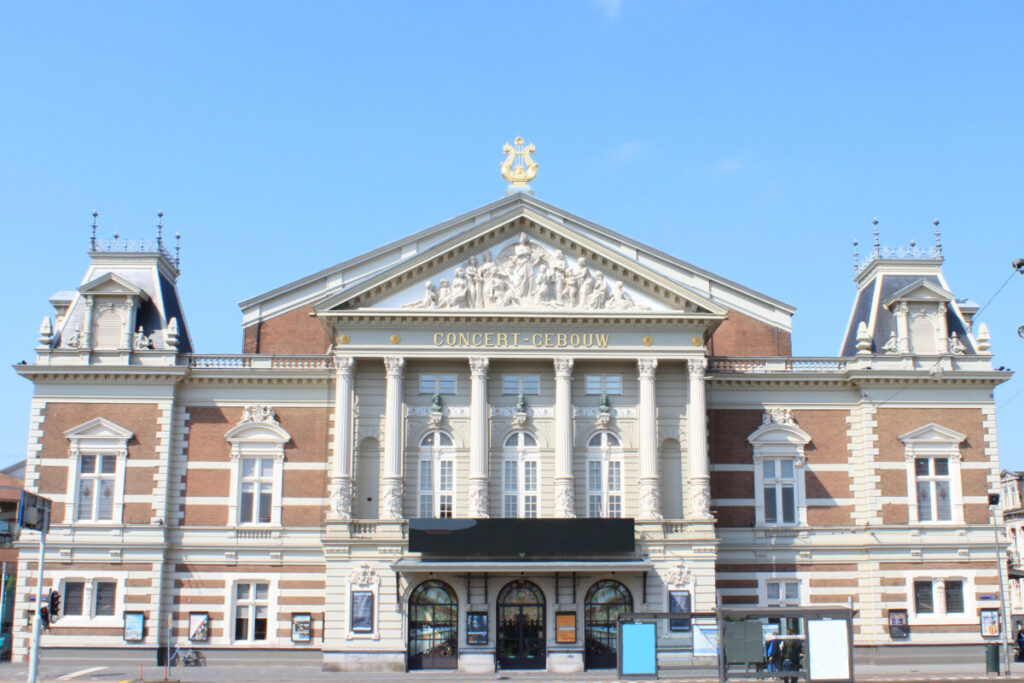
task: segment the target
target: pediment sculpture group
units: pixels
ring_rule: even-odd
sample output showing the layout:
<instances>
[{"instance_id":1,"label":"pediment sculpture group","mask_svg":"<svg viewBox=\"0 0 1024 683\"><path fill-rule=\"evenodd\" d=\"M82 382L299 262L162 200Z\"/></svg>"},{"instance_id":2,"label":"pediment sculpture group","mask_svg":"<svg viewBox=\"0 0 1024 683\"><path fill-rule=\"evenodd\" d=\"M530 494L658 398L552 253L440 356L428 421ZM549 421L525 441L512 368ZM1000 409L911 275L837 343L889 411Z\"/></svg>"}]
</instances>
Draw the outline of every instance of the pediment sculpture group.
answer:
<instances>
[{"instance_id":1,"label":"pediment sculpture group","mask_svg":"<svg viewBox=\"0 0 1024 683\"><path fill-rule=\"evenodd\" d=\"M518 242L503 249L495 260L489 252L483 253L480 260L473 256L455 270L452 279L442 278L437 286L428 279L422 299L405 305L410 308L433 309L497 309L514 307L537 308L546 307L588 310L644 310L648 308L635 302L625 290L622 281L608 282L601 272L592 273L581 256L574 262L568 261L560 249L552 253L530 241L526 234L520 234Z\"/></svg>"}]
</instances>

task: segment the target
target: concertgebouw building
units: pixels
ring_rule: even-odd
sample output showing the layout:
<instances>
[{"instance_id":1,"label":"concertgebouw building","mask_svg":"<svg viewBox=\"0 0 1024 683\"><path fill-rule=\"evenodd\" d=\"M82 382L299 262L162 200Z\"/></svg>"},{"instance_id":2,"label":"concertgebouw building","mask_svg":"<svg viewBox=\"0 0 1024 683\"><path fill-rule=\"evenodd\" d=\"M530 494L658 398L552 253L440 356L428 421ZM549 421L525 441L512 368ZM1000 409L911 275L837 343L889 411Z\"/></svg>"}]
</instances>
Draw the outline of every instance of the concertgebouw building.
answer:
<instances>
[{"instance_id":1,"label":"concertgebouw building","mask_svg":"<svg viewBox=\"0 0 1024 683\"><path fill-rule=\"evenodd\" d=\"M526 183L537 169L519 139L502 168L512 184L502 199L242 302L243 353L212 354L194 349L176 286L178 263L162 243L92 242L88 269L77 290L59 292L39 332L36 361L14 369L33 384L25 487L54 501L44 582L63 596L60 616L42 637L43 654L66 648L137 650L149 660L158 644L190 639L211 658L221 651L302 653L338 670L447 667L473 671L528 667L564 672L615 665L614 619L620 612L713 611L716 607L853 605L857 649L981 644L984 610L1000 608L998 571L987 494L1000 484L993 388L1010 375L993 369L987 329L971 323L976 306L954 294L942 275L942 246L893 250L876 245L856 268L848 327L837 331L838 356L802 358L791 355L793 307L535 198ZM20 541L14 657L27 654L39 537L25 532Z\"/></svg>"}]
</instances>

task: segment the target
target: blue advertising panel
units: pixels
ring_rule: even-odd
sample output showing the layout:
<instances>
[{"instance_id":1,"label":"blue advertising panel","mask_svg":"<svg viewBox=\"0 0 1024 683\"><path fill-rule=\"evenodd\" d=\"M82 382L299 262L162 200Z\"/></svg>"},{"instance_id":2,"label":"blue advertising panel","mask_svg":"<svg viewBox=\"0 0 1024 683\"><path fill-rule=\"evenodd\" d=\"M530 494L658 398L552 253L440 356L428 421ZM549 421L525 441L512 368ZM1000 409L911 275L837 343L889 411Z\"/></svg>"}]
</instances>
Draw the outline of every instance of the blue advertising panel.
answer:
<instances>
[{"instance_id":1,"label":"blue advertising panel","mask_svg":"<svg viewBox=\"0 0 1024 683\"><path fill-rule=\"evenodd\" d=\"M657 671L656 646L656 625L652 623L622 623L622 664L621 671L622 675L656 675Z\"/></svg>"}]
</instances>

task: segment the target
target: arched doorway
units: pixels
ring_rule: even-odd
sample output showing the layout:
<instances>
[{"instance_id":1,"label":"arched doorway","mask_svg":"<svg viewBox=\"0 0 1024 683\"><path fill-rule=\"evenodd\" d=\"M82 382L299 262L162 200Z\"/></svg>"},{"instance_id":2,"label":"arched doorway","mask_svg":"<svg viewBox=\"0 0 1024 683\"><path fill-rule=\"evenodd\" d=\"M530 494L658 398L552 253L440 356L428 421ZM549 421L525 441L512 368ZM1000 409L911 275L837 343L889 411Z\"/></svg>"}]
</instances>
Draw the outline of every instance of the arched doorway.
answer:
<instances>
[{"instance_id":1,"label":"arched doorway","mask_svg":"<svg viewBox=\"0 0 1024 683\"><path fill-rule=\"evenodd\" d=\"M408 665L410 669L456 669L458 662L457 644L458 604L454 591L445 582L431 579L414 588L409 600L409 622Z\"/></svg>"},{"instance_id":2,"label":"arched doorway","mask_svg":"<svg viewBox=\"0 0 1024 683\"><path fill-rule=\"evenodd\" d=\"M599 668L615 668L617 664L617 619L620 614L632 611L633 603L630 592L621 583L611 580L600 580L590 588L585 597L585 665L586 669Z\"/></svg>"},{"instance_id":3,"label":"arched doorway","mask_svg":"<svg viewBox=\"0 0 1024 683\"><path fill-rule=\"evenodd\" d=\"M534 583L523 580L516 580L506 585L499 594L497 600L497 620L498 624L497 655L499 666L504 669L544 669L546 665L545 618L545 600L542 592Z\"/></svg>"}]
</instances>

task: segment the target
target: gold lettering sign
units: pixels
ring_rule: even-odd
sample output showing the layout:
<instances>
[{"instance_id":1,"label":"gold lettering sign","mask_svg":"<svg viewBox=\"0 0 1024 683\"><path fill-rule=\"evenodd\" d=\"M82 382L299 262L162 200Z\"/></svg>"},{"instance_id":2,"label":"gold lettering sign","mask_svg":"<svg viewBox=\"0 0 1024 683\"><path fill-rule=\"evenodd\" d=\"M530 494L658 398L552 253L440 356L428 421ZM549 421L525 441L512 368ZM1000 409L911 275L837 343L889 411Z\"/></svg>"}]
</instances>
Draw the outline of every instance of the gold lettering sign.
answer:
<instances>
[{"instance_id":1,"label":"gold lettering sign","mask_svg":"<svg viewBox=\"0 0 1024 683\"><path fill-rule=\"evenodd\" d=\"M610 333L537 333L499 332L495 333L469 332L436 332L433 336L433 344L439 347L521 348L525 347L542 348L607 348L610 340Z\"/></svg>"}]
</instances>

